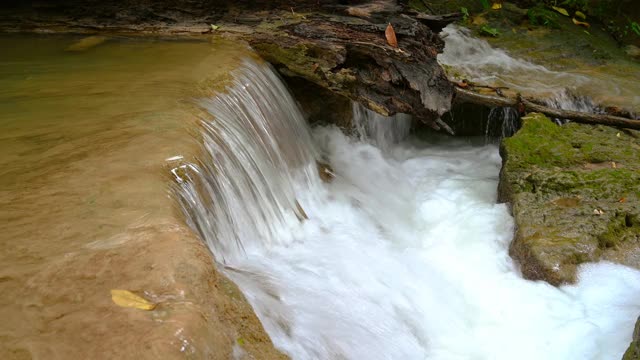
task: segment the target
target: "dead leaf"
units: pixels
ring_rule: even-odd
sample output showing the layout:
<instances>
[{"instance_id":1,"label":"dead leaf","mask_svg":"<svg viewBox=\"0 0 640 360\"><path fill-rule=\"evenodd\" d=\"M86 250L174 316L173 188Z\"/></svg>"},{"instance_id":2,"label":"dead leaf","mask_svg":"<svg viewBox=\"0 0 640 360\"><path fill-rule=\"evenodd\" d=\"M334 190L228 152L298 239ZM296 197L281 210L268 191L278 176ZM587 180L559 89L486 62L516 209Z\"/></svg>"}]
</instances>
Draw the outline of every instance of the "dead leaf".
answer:
<instances>
[{"instance_id":1,"label":"dead leaf","mask_svg":"<svg viewBox=\"0 0 640 360\"><path fill-rule=\"evenodd\" d=\"M594 209L593 213L596 215L603 215L604 213L604 211L600 209Z\"/></svg>"},{"instance_id":2,"label":"dead leaf","mask_svg":"<svg viewBox=\"0 0 640 360\"><path fill-rule=\"evenodd\" d=\"M626 198L622 197L624 198L620 198L618 202L621 203L622 203L626 202Z\"/></svg>"},{"instance_id":3,"label":"dead leaf","mask_svg":"<svg viewBox=\"0 0 640 360\"><path fill-rule=\"evenodd\" d=\"M314 63L312 67L312 71L315 73L318 68L319 68L319 64L315 63Z\"/></svg>"},{"instance_id":4,"label":"dead leaf","mask_svg":"<svg viewBox=\"0 0 640 360\"><path fill-rule=\"evenodd\" d=\"M622 135L618 132L616 135L616 137L620 138L621 136Z\"/></svg>"},{"instance_id":5,"label":"dead leaf","mask_svg":"<svg viewBox=\"0 0 640 360\"><path fill-rule=\"evenodd\" d=\"M573 23L576 25L583 26L587 28L590 28L591 25L589 23L580 21L575 18L572 18Z\"/></svg>"},{"instance_id":6,"label":"dead leaf","mask_svg":"<svg viewBox=\"0 0 640 360\"><path fill-rule=\"evenodd\" d=\"M575 17L579 18L583 20L586 20L586 15L583 13L579 11L576 11L575 13Z\"/></svg>"},{"instance_id":7,"label":"dead leaf","mask_svg":"<svg viewBox=\"0 0 640 360\"><path fill-rule=\"evenodd\" d=\"M617 166L616 162L611 162L611 167L615 169L617 168Z\"/></svg>"},{"instance_id":8,"label":"dead leaf","mask_svg":"<svg viewBox=\"0 0 640 360\"><path fill-rule=\"evenodd\" d=\"M491 9L496 10L498 10L502 8L502 4L497 2L496 2L492 4Z\"/></svg>"},{"instance_id":9,"label":"dead leaf","mask_svg":"<svg viewBox=\"0 0 640 360\"><path fill-rule=\"evenodd\" d=\"M552 6L553 9L559 13L560 13L566 16L570 16L567 10L566 9L554 6Z\"/></svg>"},{"instance_id":10,"label":"dead leaf","mask_svg":"<svg viewBox=\"0 0 640 360\"><path fill-rule=\"evenodd\" d=\"M117 305L123 307L127 307L139 309L144 310L153 310L157 305L127 290L113 289L111 291L112 301Z\"/></svg>"},{"instance_id":11,"label":"dead leaf","mask_svg":"<svg viewBox=\"0 0 640 360\"><path fill-rule=\"evenodd\" d=\"M389 45L397 49L398 45L398 44L395 32L391 24L392 23L389 23L385 31L385 36Z\"/></svg>"}]
</instances>

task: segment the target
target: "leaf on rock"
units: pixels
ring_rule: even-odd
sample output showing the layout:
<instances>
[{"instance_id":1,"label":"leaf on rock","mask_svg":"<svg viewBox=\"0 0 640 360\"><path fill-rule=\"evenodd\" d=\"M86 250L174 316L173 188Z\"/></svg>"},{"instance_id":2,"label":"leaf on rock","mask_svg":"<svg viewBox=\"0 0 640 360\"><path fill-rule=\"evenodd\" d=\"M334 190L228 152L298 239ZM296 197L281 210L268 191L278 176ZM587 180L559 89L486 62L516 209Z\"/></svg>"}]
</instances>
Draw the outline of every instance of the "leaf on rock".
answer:
<instances>
[{"instance_id":1,"label":"leaf on rock","mask_svg":"<svg viewBox=\"0 0 640 360\"><path fill-rule=\"evenodd\" d=\"M499 35L499 30L496 28L491 27L487 25L485 25L481 27L481 34L484 34L496 37Z\"/></svg>"},{"instance_id":2,"label":"leaf on rock","mask_svg":"<svg viewBox=\"0 0 640 360\"><path fill-rule=\"evenodd\" d=\"M591 27L590 26L590 24L586 22L582 22L578 20L575 18L572 19L572 20L575 25L583 26L587 28Z\"/></svg>"},{"instance_id":3,"label":"leaf on rock","mask_svg":"<svg viewBox=\"0 0 640 360\"><path fill-rule=\"evenodd\" d=\"M127 307L139 309L144 310L153 310L157 304L151 302L127 290L113 289L111 291L112 301L117 305L123 307Z\"/></svg>"},{"instance_id":4,"label":"leaf on rock","mask_svg":"<svg viewBox=\"0 0 640 360\"><path fill-rule=\"evenodd\" d=\"M581 20L586 20L586 15L583 13L579 11L576 11L575 13L575 17L578 18L583 19Z\"/></svg>"},{"instance_id":5,"label":"leaf on rock","mask_svg":"<svg viewBox=\"0 0 640 360\"><path fill-rule=\"evenodd\" d=\"M385 31L385 36L388 44L393 47L396 48L398 47L398 44L395 32L391 24L392 23L389 23Z\"/></svg>"},{"instance_id":6,"label":"leaf on rock","mask_svg":"<svg viewBox=\"0 0 640 360\"><path fill-rule=\"evenodd\" d=\"M566 16L570 16L567 10L566 9L554 6L552 6L553 9L559 13L564 15Z\"/></svg>"}]
</instances>

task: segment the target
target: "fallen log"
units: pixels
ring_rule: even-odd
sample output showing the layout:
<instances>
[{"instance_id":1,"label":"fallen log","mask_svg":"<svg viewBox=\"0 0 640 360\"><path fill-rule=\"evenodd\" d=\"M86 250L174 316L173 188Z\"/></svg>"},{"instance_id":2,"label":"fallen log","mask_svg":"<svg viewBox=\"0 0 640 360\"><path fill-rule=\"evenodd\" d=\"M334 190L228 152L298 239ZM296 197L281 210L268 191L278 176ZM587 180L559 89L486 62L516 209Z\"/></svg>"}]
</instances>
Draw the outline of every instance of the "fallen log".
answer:
<instances>
[{"instance_id":1,"label":"fallen log","mask_svg":"<svg viewBox=\"0 0 640 360\"><path fill-rule=\"evenodd\" d=\"M375 1L345 10L350 16L315 12L296 17L289 14L265 16L260 26L254 28L252 32L243 36L258 54L271 63L285 76L299 78L359 103L380 114L390 116L396 113L407 113L435 129L444 128L438 119L450 109L453 92L452 86L436 59L437 54L443 51L444 43L438 34L416 18L403 13L388 13L397 7L394 1ZM386 30L392 28L398 44L390 44L385 34ZM222 24L221 31L228 27ZM287 16L289 21L283 21Z\"/></svg>"},{"instance_id":2,"label":"fallen log","mask_svg":"<svg viewBox=\"0 0 640 360\"><path fill-rule=\"evenodd\" d=\"M515 98L511 98L477 93L472 91L456 87L454 102L463 103L470 103L492 107L513 107L517 109L521 112L538 112L554 118L565 119L580 123L596 125L602 125L640 130L640 121L622 117L604 114L597 114L551 108L521 97Z\"/></svg>"}]
</instances>

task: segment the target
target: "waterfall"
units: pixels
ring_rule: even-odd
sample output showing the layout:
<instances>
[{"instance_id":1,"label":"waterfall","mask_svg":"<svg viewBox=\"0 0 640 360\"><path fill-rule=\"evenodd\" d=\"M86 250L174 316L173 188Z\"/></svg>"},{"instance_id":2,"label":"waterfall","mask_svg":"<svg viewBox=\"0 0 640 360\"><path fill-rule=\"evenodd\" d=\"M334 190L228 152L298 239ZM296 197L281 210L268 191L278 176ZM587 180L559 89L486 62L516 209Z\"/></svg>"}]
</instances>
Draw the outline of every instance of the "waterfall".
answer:
<instances>
[{"instance_id":1,"label":"waterfall","mask_svg":"<svg viewBox=\"0 0 640 360\"><path fill-rule=\"evenodd\" d=\"M392 145L396 144L403 140L409 135L411 128L412 120L410 115L400 113L390 117L386 117L368 109L355 102L352 104L353 122L356 131L360 139L364 141L370 141L377 146L381 148L388 148Z\"/></svg>"},{"instance_id":2,"label":"waterfall","mask_svg":"<svg viewBox=\"0 0 640 360\"><path fill-rule=\"evenodd\" d=\"M520 115L516 109L509 107L499 107L491 109L489 114L485 132L485 137L487 141L491 138L504 138L512 136L518 131L521 125L520 120Z\"/></svg>"},{"instance_id":3,"label":"waterfall","mask_svg":"<svg viewBox=\"0 0 640 360\"><path fill-rule=\"evenodd\" d=\"M276 346L293 359L430 359L562 360L573 359L607 360L620 358L631 338L634 322L640 310L640 271L608 263L581 265L578 284L557 288L542 282L525 281L507 252L514 228L506 204L496 204L498 174L501 162L496 145L473 146L462 138L430 143L417 138L404 139L410 126L407 117L382 118L356 107L354 112L359 138L348 137L335 126L308 128L287 89L269 66L246 61L233 75L234 79L224 94L200 102L209 115L201 124L203 153L197 163L178 163L172 170L176 178L178 199L187 218L221 263L220 269L239 286ZM315 159L320 154L331 166L336 176L328 184L317 180Z\"/></svg>"},{"instance_id":4,"label":"waterfall","mask_svg":"<svg viewBox=\"0 0 640 360\"><path fill-rule=\"evenodd\" d=\"M201 121L203 151L198 164L181 165L180 169L173 171L180 189L177 193L181 206L191 225L207 243L219 261L226 262L231 258L241 256L248 246L267 246L282 239L278 232L294 213L301 211L296 199L295 183L309 185L316 181L315 165L316 151L307 125L296 103L281 80L269 65L245 60L240 69L231 74L233 79L225 92L209 99L201 100L199 105L211 115Z\"/></svg>"}]
</instances>

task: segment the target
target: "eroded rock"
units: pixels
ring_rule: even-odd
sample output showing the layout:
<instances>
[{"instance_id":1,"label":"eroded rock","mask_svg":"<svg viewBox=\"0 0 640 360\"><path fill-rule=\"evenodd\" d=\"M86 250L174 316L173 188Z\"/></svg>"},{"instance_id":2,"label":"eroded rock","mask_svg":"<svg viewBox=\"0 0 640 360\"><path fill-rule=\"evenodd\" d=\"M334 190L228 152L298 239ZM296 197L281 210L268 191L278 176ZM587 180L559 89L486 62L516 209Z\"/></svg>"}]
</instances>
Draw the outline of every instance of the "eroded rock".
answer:
<instances>
[{"instance_id":1,"label":"eroded rock","mask_svg":"<svg viewBox=\"0 0 640 360\"><path fill-rule=\"evenodd\" d=\"M577 265L586 262L606 260L640 269L640 132L600 126L579 125L574 122L560 127L541 114L531 114L523 119L523 127L514 137L504 140L501 147L503 166L500 177L499 201L511 203L517 229L510 250L510 255L521 264L523 274L527 279L544 280L555 285L575 282Z\"/></svg>"}]
</instances>

